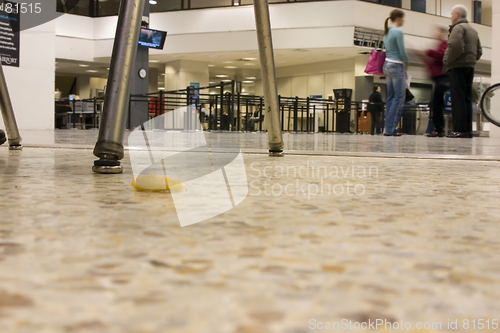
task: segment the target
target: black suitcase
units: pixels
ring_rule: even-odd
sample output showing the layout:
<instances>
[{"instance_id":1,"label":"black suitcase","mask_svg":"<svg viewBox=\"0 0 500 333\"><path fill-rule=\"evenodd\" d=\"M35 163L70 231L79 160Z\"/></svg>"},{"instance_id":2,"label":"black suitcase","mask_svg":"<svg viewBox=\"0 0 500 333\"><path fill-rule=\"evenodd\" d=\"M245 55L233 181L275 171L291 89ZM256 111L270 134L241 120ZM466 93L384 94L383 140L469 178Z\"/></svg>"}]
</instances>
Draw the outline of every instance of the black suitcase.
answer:
<instances>
[{"instance_id":1,"label":"black suitcase","mask_svg":"<svg viewBox=\"0 0 500 333\"><path fill-rule=\"evenodd\" d=\"M402 133L410 135L416 135L417 127L417 111L414 109L405 109L407 110L403 110L403 116Z\"/></svg>"}]
</instances>

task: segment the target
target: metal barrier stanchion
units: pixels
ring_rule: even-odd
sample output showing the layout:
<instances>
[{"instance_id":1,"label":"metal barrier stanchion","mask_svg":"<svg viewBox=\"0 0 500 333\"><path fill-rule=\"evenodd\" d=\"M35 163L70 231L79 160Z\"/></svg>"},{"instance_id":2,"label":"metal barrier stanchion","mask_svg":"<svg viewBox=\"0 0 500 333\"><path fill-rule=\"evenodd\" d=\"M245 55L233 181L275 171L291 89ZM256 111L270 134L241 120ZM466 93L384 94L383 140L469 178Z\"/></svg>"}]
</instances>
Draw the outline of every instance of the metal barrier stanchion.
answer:
<instances>
[{"instance_id":1,"label":"metal barrier stanchion","mask_svg":"<svg viewBox=\"0 0 500 333\"><path fill-rule=\"evenodd\" d=\"M294 106L294 112L293 125L293 129L294 133L297 133L298 131L298 96L295 97Z\"/></svg>"},{"instance_id":2,"label":"metal barrier stanchion","mask_svg":"<svg viewBox=\"0 0 500 333\"><path fill-rule=\"evenodd\" d=\"M310 99L311 98L307 97L306 102L306 125L307 129L306 132L309 133L310 131L309 111L310 109Z\"/></svg>"},{"instance_id":3,"label":"metal barrier stanchion","mask_svg":"<svg viewBox=\"0 0 500 333\"><path fill-rule=\"evenodd\" d=\"M325 133L328 133L329 129L329 103L327 103L326 108L326 112L324 116L325 128Z\"/></svg>"},{"instance_id":4,"label":"metal barrier stanchion","mask_svg":"<svg viewBox=\"0 0 500 333\"><path fill-rule=\"evenodd\" d=\"M278 98L280 108L281 116L281 131L284 132L284 104L282 107L281 102L281 95L279 95Z\"/></svg>"},{"instance_id":5,"label":"metal barrier stanchion","mask_svg":"<svg viewBox=\"0 0 500 333\"><path fill-rule=\"evenodd\" d=\"M21 150L22 146L21 144L22 140L19 132L13 109L10 97L8 90L6 81L2 66L0 61L0 107L5 126L8 139L9 143L9 150Z\"/></svg>"},{"instance_id":6,"label":"metal barrier stanchion","mask_svg":"<svg viewBox=\"0 0 500 333\"><path fill-rule=\"evenodd\" d=\"M93 99L93 128L96 128L97 126L97 99L95 96Z\"/></svg>"},{"instance_id":7,"label":"metal barrier stanchion","mask_svg":"<svg viewBox=\"0 0 500 333\"><path fill-rule=\"evenodd\" d=\"M265 104L266 109L265 116L267 118L269 143L269 156L284 156L284 144L279 123L279 105L274 57L272 38L270 17L268 0L254 0L254 7L260 58L263 88L266 101Z\"/></svg>"},{"instance_id":8,"label":"metal barrier stanchion","mask_svg":"<svg viewBox=\"0 0 500 333\"><path fill-rule=\"evenodd\" d=\"M132 74L133 66L133 62L136 56L142 16L144 10L145 0L121 0L116 33L113 49L104 108L101 117L101 125L99 131L99 136L93 153L100 159L94 162L93 171L97 173L111 174L120 173L123 171L120 161L124 156L123 137L127 118L130 87L130 81Z\"/></svg>"},{"instance_id":9,"label":"metal barrier stanchion","mask_svg":"<svg viewBox=\"0 0 500 333\"><path fill-rule=\"evenodd\" d=\"M237 131L240 132L241 130L241 117L240 112L241 114L241 108L240 104L241 100L240 92L238 90L237 101Z\"/></svg>"},{"instance_id":10,"label":"metal barrier stanchion","mask_svg":"<svg viewBox=\"0 0 500 333\"><path fill-rule=\"evenodd\" d=\"M73 129L76 129L76 102L73 98L72 103L72 117Z\"/></svg>"},{"instance_id":11,"label":"metal barrier stanchion","mask_svg":"<svg viewBox=\"0 0 500 333\"><path fill-rule=\"evenodd\" d=\"M260 97L259 107L260 111L260 115L257 115L261 118L258 120L262 120L262 116L264 113L263 108L265 104L264 103L263 99L261 98ZM262 121L259 121L259 132L263 131L262 130Z\"/></svg>"},{"instance_id":12,"label":"metal barrier stanchion","mask_svg":"<svg viewBox=\"0 0 500 333\"><path fill-rule=\"evenodd\" d=\"M220 91L220 117L219 130L225 130L225 123L226 123L224 119L224 84L225 83L221 82Z\"/></svg>"}]
</instances>

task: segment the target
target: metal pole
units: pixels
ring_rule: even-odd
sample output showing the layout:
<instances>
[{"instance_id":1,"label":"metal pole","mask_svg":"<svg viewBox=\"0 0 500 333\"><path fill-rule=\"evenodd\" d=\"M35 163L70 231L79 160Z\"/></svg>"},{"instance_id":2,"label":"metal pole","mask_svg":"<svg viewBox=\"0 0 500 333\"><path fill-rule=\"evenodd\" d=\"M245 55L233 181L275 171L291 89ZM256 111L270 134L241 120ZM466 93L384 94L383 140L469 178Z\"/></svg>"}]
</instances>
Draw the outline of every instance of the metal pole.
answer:
<instances>
[{"instance_id":1,"label":"metal pole","mask_svg":"<svg viewBox=\"0 0 500 333\"><path fill-rule=\"evenodd\" d=\"M133 63L137 53L139 36L143 12L144 12L145 0L121 0L115 40L112 55L109 75L107 83L107 93L105 97L105 103L100 126L98 140L94 149L94 155L101 158L94 162L93 171L97 173L121 173L123 170L119 160L123 159L124 153L123 140L128 111L130 88L130 84L133 68Z\"/></svg>"},{"instance_id":2,"label":"metal pole","mask_svg":"<svg viewBox=\"0 0 500 333\"><path fill-rule=\"evenodd\" d=\"M279 110L279 105L274 57L272 38L270 17L268 0L254 0L254 7L259 51L263 89L265 98L265 116L268 122L269 152L269 156L275 156L279 157L284 156L284 144L280 127Z\"/></svg>"},{"instance_id":3,"label":"metal pole","mask_svg":"<svg viewBox=\"0 0 500 333\"><path fill-rule=\"evenodd\" d=\"M0 61L0 107L8 138L9 142L9 150L21 150L22 148L21 142L22 142L21 136L20 136L16 121L12 105L8 89L2 66Z\"/></svg>"}]
</instances>

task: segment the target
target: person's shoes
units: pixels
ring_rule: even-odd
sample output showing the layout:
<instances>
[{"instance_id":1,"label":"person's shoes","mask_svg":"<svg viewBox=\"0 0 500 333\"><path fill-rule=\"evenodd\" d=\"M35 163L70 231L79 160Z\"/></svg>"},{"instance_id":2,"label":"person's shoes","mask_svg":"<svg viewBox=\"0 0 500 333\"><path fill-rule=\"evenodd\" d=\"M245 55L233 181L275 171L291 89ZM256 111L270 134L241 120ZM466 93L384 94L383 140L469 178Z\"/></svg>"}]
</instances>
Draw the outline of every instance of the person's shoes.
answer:
<instances>
[{"instance_id":1,"label":"person's shoes","mask_svg":"<svg viewBox=\"0 0 500 333\"><path fill-rule=\"evenodd\" d=\"M394 132L392 136L399 137L400 137L404 134L397 132L395 132L395 134Z\"/></svg>"},{"instance_id":2,"label":"person's shoes","mask_svg":"<svg viewBox=\"0 0 500 333\"><path fill-rule=\"evenodd\" d=\"M445 133L443 132L439 132L436 131L432 132L428 134L427 133L427 137L444 137L445 135Z\"/></svg>"},{"instance_id":3,"label":"person's shoes","mask_svg":"<svg viewBox=\"0 0 500 333\"><path fill-rule=\"evenodd\" d=\"M451 134L446 137L450 138L472 138L472 133L468 132L452 132Z\"/></svg>"},{"instance_id":4,"label":"person's shoes","mask_svg":"<svg viewBox=\"0 0 500 333\"><path fill-rule=\"evenodd\" d=\"M5 132L2 130L0 130L0 145L4 144L7 140Z\"/></svg>"}]
</instances>

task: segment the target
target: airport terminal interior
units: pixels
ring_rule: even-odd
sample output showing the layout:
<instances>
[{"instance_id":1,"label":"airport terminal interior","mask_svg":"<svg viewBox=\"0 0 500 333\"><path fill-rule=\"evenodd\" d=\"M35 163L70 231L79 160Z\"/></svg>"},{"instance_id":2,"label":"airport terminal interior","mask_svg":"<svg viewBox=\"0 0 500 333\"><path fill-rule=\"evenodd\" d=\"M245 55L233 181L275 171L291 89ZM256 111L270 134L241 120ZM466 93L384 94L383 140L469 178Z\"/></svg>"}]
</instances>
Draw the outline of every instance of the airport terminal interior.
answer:
<instances>
[{"instance_id":1,"label":"airport terminal interior","mask_svg":"<svg viewBox=\"0 0 500 333\"><path fill-rule=\"evenodd\" d=\"M354 332L497 332L500 328L500 121L500 0L294 0L56 0L52 7L42 4L43 17L21 11L0 16L0 70L0 127L8 136L0 150L0 333L259 333ZM465 5L467 18L481 40L483 55L475 67L472 130L468 138L428 137L434 130L432 100L434 85L420 52L436 47L435 27L449 28L455 5ZM414 97L404 104L395 136L376 131L379 124L368 110L373 89L379 86L383 102L390 96L386 76L364 73L384 37L384 21L396 7L405 12L404 40L409 57L408 88ZM454 131L452 102L448 90L444 95L445 135Z\"/></svg>"}]
</instances>

